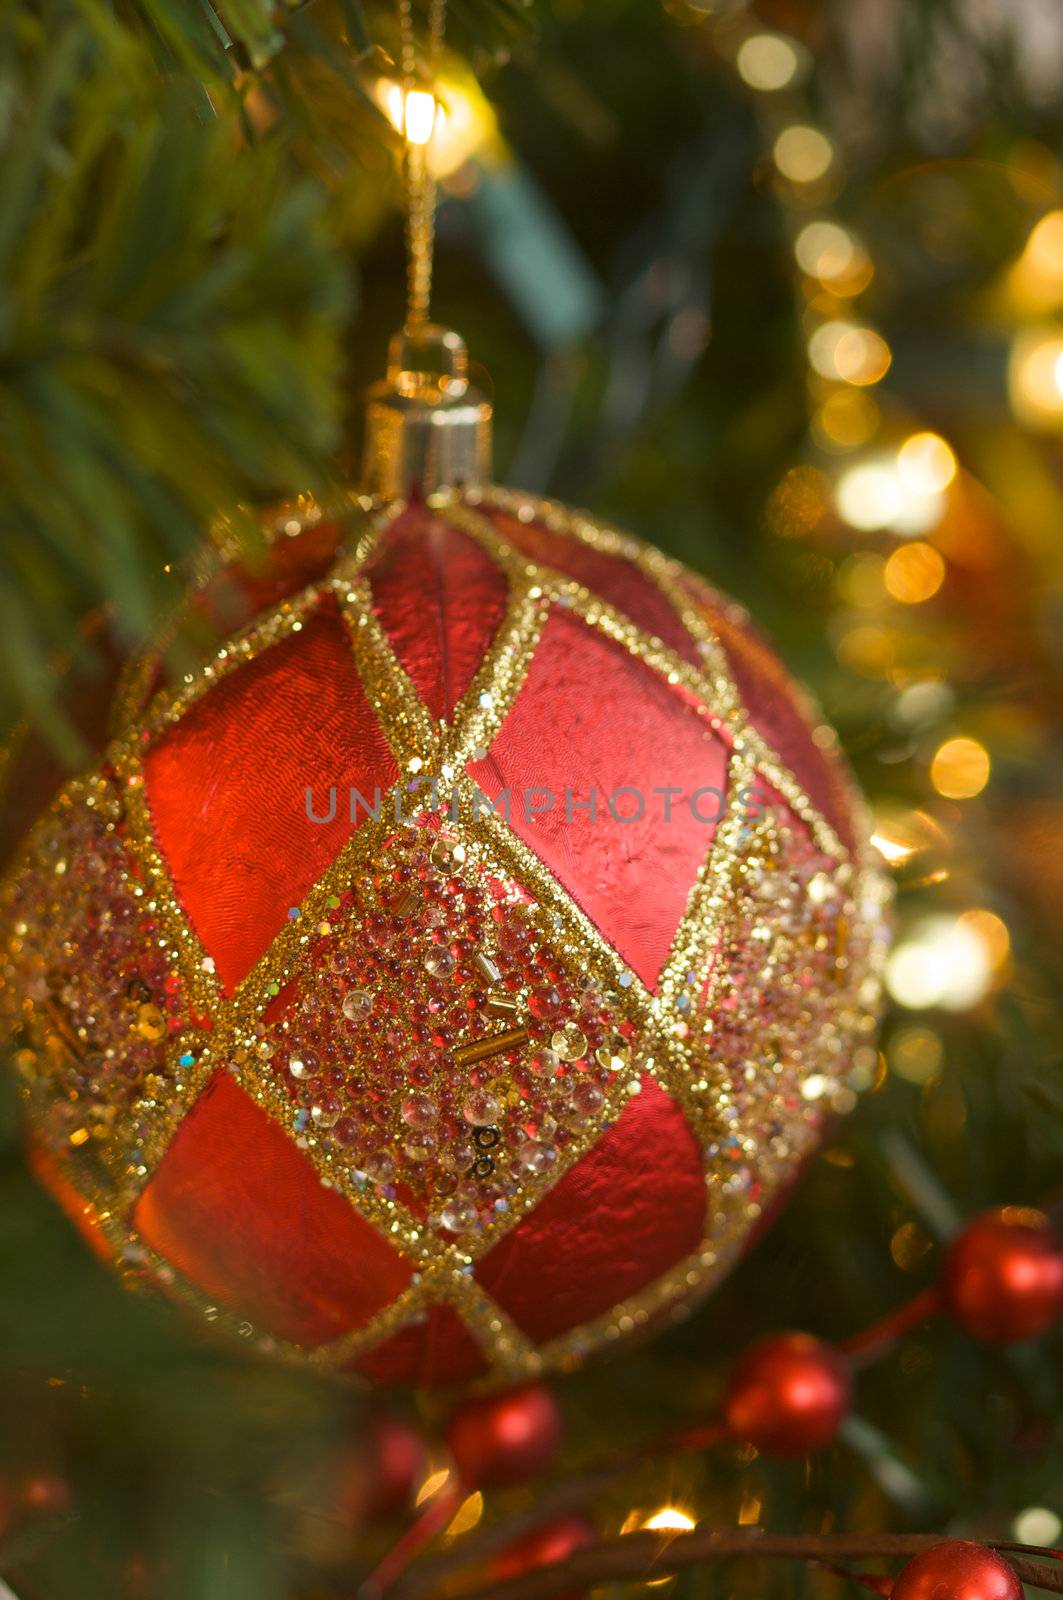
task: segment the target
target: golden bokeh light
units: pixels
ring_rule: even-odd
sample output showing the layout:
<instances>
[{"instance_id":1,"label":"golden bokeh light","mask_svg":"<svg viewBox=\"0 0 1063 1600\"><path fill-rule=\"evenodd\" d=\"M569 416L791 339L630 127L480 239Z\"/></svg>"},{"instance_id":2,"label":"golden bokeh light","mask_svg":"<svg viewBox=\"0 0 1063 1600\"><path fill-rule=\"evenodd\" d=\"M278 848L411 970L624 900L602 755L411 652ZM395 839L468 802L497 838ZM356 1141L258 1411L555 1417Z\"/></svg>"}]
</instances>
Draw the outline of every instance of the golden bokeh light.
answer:
<instances>
[{"instance_id":1,"label":"golden bokeh light","mask_svg":"<svg viewBox=\"0 0 1063 1600\"><path fill-rule=\"evenodd\" d=\"M884 377L891 363L891 353L885 340L871 328L838 319L825 322L815 329L808 342L809 360L814 369L823 376L859 386L873 385Z\"/></svg>"},{"instance_id":2,"label":"golden bokeh light","mask_svg":"<svg viewBox=\"0 0 1063 1600\"><path fill-rule=\"evenodd\" d=\"M991 953L979 931L959 917L932 915L921 920L892 950L886 965L886 986L895 1002L908 1009L918 1010L936 1008L954 1011L968 1010L983 1000L991 988L995 967Z\"/></svg>"},{"instance_id":3,"label":"golden bokeh light","mask_svg":"<svg viewBox=\"0 0 1063 1600\"><path fill-rule=\"evenodd\" d=\"M776 535L789 538L805 536L814 532L822 520L830 504L832 487L827 475L817 468L806 464L789 469L769 497L765 512L768 525Z\"/></svg>"},{"instance_id":4,"label":"golden bokeh light","mask_svg":"<svg viewBox=\"0 0 1063 1600\"><path fill-rule=\"evenodd\" d=\"M838 569L835 584L840 599L850 606L866 609L872 609L880 605L886 595L884 580L885 562L884 557L872 552L857 552L847 558Z\"/></svg>"},{"instance_id":5,"label":"golden bokeh light","mask_svg":"<svg viewBox=\"0 0 1063 1600\"><path fill-rule=\"evenodd\" d=\"M877 455L855 464L840 475L835 486L835 502L839 515L853 527L865 531L887 529L904 537L925 533L939 521L944 509L944 500L940 494L921 494L908 487L900 477L895 456Z\"/></svg>"},{"instance_id":6,"label":"golden bokeh light","mask_svg":"<svg viewBox=\"0 0 1063 1600\"><path fill-rule=\"evenodd\" d=\"M461 1503L452 1519L444 1531L444 1537L449 1540L468 1532L482 1519L484 1504L482 1492L476 1491L471 1494Z\"/></svg>"},{"instance_id":7,"label":"golden bokeh light","mask_svg":"<svg viewBox=\"0 0 1063 1600\"><path fill-rule=\"evenodd\" d=\"M935 753L931 765L931 782L938 793L948 799L966 799L975 797L984 789L990 776L991 764L988 752L978 741L963 735L947 739Z\"/></svg>"},{"instance_id":8,"label":"golden bokeh light","mask_svg":"<svg viewBox=\"0 0 1063 1600\"><path fill-rule=\"evenodd\" d=\"M891 597L905 604L917 604L930 599L939 591L945 579L946 571L945 561L937 549L923 541L916 540L901 546L891 554L885 566L883 578L885 588Z\"/></svg>"},{"instance_id":9,"label":"golden bokeh light","mask_svg":"<svg viewBox=\"0 0 1063 1600\"><path fill-rule=\"evenodd\" d=\"M919 432L906 439L898 451L897 463L899 476L906 487L919 494L933 494L942 492L952 482L957 470L956 457L947 442L938 435L931 432Z\"/></svg>"},{"instance_id":10,"label":"golden bokeh light","mask_svg":"<svg viewBox=\"0 0 1063 1600\"><path fill-rule=\"evenodd\" d=\"M900 1225L894 1232L890 1241L890 1254L896 1266L902 1270L911 1272L917 1269L933 1249L933 1241L922 1226L913 1220Z\"/></svg>"},{"instance_id":11,"label":"golden bokeh light","mask_svg":"<svg viewBox=\"0 0 1063 1600\"><path fill-rule=\"evenodd\" d=\"M890 526L903 509L899 480L887 462L868 461L850 469L839 478L835 497L838 512L850 525L861 530L870 531Z\"/></svg>"},{"instance_id":12,"label":"golden bokeh light","mask_svg":"<svg viewBox=\"0 0 1063 1600\"><path fill-rule=\"evenodd\" d=\"M919 1085L930 1083L940 1076L944 1060L944 1048L940 1036L932 1029L914 1025L897 1029L891 1037L887 1052L888 1067L895 1075L909 1082Z\"/></svg>"},{"instance_id":13,"label":"golden bokeh light","mask_svg":"<svg viewBox=\"0 0 1063 1600\"><path fill-rule=\"evenodd\" d=\"M440 1492L448 1483L450 1476L449 1469L443 1468L429 1472L418 1489L415 1498L415 1505L419 1507Z\"/></svg>"},{"instance_id":14,"label":"golden bokeh light","mask_svg":"<svg viewBox=\"0 0 1063 1600\"><path fill-rule=\"evenodd\" d=\"M835 652L840 664L867 677L886 677L895 663L894 637L884 628L871 624L859 624L844 631L836 643Z\"/></svg>"},{"instance_id":15,"label":"golden bokeh light","mask_svg":"<svg viewBox=\"0 0 1063 1600\"><path fill-rule=\"evenodd\" d=\"M1041 274L1054 277L1063 283L1063 210L1053 210L1044 215L1034 226L1029 236L1023 253L1030 265Z\"/></svg>"},{"instance_id":16,"label":"golden bokeh light","mask_svg":"<svg viewBox=\"0 0 1063 1600\"><path fill-rule=\"evenodd\" d=\"M809 223L798 233L794 246L795 258L802 271L827 286L834 294L848 297L862 292L873 276L873 268L867 253L857 239L846 229L836 222L820 219Z\"/></svg>"},{"instance_id":17,"label":"golden bokeh light","mask_svg":"<svg viewBox=\"0 0 1063 1600\"><path fill-rule=\"evenodd\" d=\"M881 413L875 400L864 390L846 386L834 389L828 394L814 416L812 425L815 441L827 450L852 450L866 444L875 434L881 420Z\"/></svg>"},{"instance_id":18,"label":"golden bokeh light","mask_svg":"<svg viewBox=\"0 0 1063 1600\"><path fill-rule=\"evenodd\" d=\"M1063 210L1055 209L1042 216L1032 229L1022 252L1008 274L1008 287L1014 310L1028 315L1048 312L1063 303Z\"/></svg>"},{"instance_id":19,"label":"golden bokeh light","mask_svg":"<svg viewBox=\"0 0 1063 1600\"><path fill-rule=\"evenodd\" d=\"M1027 1508L1015 1517L1012 1529L1014 1538L1022 1543L1040 1546L1056 1546L1063 1531L1063 1522L1055 1511L1045 1507L1033 1506Z\"/></svg>"},{"instance_id":20,"label":"golden bokeh light","mask_svg":"<svg viewBox=\"0 0 1063 1600\"><path fill-rule=\"evenodd\" d=\"M955 703L955 693L942 679L931 677L917 680L906 685L899 693L893 709L893 718L900 725L909 728L921 728L943 721L953 710Z\"/></svg>"},{"instance_id":21,"label":"golden bokeh light","mask_svg":"<svg viewBox=\"0 0 1063 1600\"><path fill-rule=\"evenodd\" d=\"M752 88L764 92L774 92L786 87L795 79L802 65L802 52L795 42L780 34L760 33L751 36L742 43L736 58L736 67L744 82Z\"/></svg>"},{"instance_id":22,"label":"golden bokeh light","mask_svg":"<svg viewBox=\"0 0 1063 1600\"><path fill-rule=\"evenodd\" d=\"M1002 969L1009 962L1011 946L1010 934L1006 924L997 914L985 908L973 908L961 914L959 921L965 927L973 931L982 942L995 969Z\"/></svg>"},{"instance_id":23,"label":"golden bokeh light","mask_svg":"<svg viewBox=\"0 0 1063 1600\"><path fill-rule=\"evenodd\" d=\"M1063 421L1063 336L1058 329L1031 328L1021 332L1014 341L1009 360L1008 377L1010 402L1017 419L1031 427L1058 427Z\"/></svg>"},{"instance_id":24,"label":"golden bokeh light","mask_svg":"<svg viewBox=\"0 0 1063 1600\"><path fill-rule=\"evenodd\" d=\"M813 183L826 176L834 161L834 149L830 141L820 130L805 124L793 124L783 129L774 141L773 156L776 167L782 176L797 184Z\"/></svg>"}]
</instances>

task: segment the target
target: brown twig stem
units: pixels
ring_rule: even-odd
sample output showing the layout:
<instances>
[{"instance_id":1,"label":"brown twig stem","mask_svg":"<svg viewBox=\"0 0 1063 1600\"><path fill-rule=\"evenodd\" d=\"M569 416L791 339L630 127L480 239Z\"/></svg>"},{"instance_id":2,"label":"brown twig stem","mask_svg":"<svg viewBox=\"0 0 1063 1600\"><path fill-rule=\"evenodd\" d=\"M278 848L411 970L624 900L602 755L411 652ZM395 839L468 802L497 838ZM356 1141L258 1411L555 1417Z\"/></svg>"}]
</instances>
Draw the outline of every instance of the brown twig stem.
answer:
<instances>
[{"instance_id":1,"label":"brown twig stem","mask_svg":"<svg viewBox=\"0 0 1063 1600\"><path fill-rule=\"evenodd\" d=\"M817 1561L845 1559L909 1558L941 1542L940 1534L890 1535L780 1535L700 1527L688 1533L639 1532L583 1547L562 1561L521 1574L514 1578L462 1591L461 1600L550 1600L556 1596L616 1580L642 1581L665 1577L706 1561L737 1557L780 1558ZM1052 1567L1032 1558L1057 1556L1059 1552L990 1540L991 1547L1008 1552L1008 1559L1022 1582L1063 1595L1063 1567ZM442 1600L442 1589L430 1591L430 1600Z\"/></svg>"}]
</instances>

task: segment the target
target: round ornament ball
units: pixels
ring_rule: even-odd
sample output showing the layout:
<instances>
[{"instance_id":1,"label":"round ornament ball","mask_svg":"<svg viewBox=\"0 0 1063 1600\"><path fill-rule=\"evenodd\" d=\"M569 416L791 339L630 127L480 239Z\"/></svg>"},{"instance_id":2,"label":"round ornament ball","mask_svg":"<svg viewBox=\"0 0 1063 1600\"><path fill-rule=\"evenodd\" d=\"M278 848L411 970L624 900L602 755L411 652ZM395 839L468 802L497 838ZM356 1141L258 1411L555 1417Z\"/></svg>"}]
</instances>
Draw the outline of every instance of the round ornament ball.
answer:
<instances>
[{"instance_id":1,"label":"round ornament ball","mask_svg":"<svg viewBox=\"0 0 1063 1600\"><path fill-rule=\"evenodd\" d=\"M252 571L225 564L184 603L180 668L168 640L123 671L99 763L52 798L5 880L0 1005L15 1028L37 1169L100 1251L246 1340L387 1384L435 1385L569 1368L629 1333L666 1322L711 1288L779 1203L830 1121L871 1073L888 900L858 797L822 723L740 609L679 563L589 516L464 476L433 489L432 462L460 470L469 415L482 444L483 411L468 405L413 444L437 451L412 467L377 416L367 491L328 511L303 501L268 522L269 556ZM445 421L454 391L437 386L420 407ZM419 474L414 487L379 474L394 461Z\"/></svg>"},{"instance_id":2,"label":"round ornament ball","mask_svg":"<svg viewBox=\"0 0 1063 1600\"><path fill-rule=\"evenodd\" d=\"M359 1459L365 1484L362 1494L352 1494L347 1501L354 1521L360 1513L370 1520L383 1519L399 1515L411 1505L416 1487L426 1474L428 1458L423 1440L413 1427L400 1419L383 1412L371 1417L366 1428Z\"/></svg>"},{"instance_id":3,"label":"round ornament ball","mask_svg":"<svg viewBox=\"0 0 1063 1600\"><path fill-rule=\"evenodd\" d=\"M1000 1554L980 1544L964 1540L945 1540L918 1554L902 1568L891 1588L891 1600L1023 1600L1024 1588L1013 1568Z\"/></svg>"},{"instance_id":4,"label":"round ornament ball","mask_svg":"<svg viewBox=\"0 0 1063 1600\"><path fill-rule=\"evenodd\" d=\"M554 1462L562 1444L563 1424L557 1403L547 1386L533 1382L498 1394L482 1396L465 1402L452 1414L446 1429L446 1441L452 1455L461 1484L477 1488L509 1486L538 1476Z\"/></svg>"},{"instance_id":5,"label":"round ornament ball","mask_svg":"<svg viewBox=\"0 0 1063 1600\"><path fill-rule=\"evenodd\" d=\"M943 1280L946 1306L963 1328L975 1338L1004 1345L1041 1335L1058 1319L1063 1309L1063 1247L1042 1213L1024 1208L1007 1207L985 1212L974 1219L952 1243L945 1258Z\"/></svg>"},{"instance_id":6,"label":"round ornament ball","mask_svg":"<svg viewBox=\"0 0 1063 1600\"><path fill-rule=\"evenodd\" d=\"M547 1521L500 1552L491 1564L490 1577L499 1583L566 1560L577 1551L595 1543L597 1531L588 1520L577 1514L570 1513ZM559 1593L554 1600L586 1600L587 1590L576 1590Z\"/></svg>"},{"instance_id":7,"label":"round ornament ball","mask_svg":"<svg viewBox=\"0 0 1063 1600\"><path fill-rule=\"evenodd\" d=\"M730 1376L724 1400L724 1417L730 1436L774 1456L796 1456L823 1448L832 1442L850 1407L851 1385L848 1365L835 1348L802 1332L789 1332L758 1339L738 1360Z\"/></svg>"}]
</instances>

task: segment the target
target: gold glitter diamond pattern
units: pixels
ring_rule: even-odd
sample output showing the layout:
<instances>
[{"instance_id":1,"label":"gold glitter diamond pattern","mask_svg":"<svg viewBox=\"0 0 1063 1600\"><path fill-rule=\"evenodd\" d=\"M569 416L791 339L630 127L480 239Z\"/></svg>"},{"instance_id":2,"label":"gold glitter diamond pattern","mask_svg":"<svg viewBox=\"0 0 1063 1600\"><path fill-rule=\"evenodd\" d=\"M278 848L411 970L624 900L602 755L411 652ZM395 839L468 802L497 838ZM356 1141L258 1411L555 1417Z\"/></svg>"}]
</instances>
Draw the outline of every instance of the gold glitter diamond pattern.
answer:
<instances>
[{"instance_id":1,"label":"gold glitter diamond pattern","mask_svg":"<svg viewBox=\"0 0 1063 1600\"><path fill-rule=\"evenodd\" d=\"M19 1057L38 1130L62 1154L126 1272L154 1279L216 1321L285 1355L304 1355L213 1306L128 1231L132 1206L180 1122L221 1062L291 1135L323 1177L419 1266L410 1288L368 1324L312 1353L321 1365L345 1365L442 1299L460 1312L499 1376L576 1363L590 1350L652 1320L682 1314L736 1256L766 1197L805 1157L850 1065L874 1026L887 890L867 860L851 861L831 827L749 722L720 644L691 598L688 576L677 562L575 511L495 489L482 503L636 563L669 599L695 640L704 665L698 670L576 582L516 552L471 502L445 499L442 512L504 568L511 590L505 621L448 728L433 723L375 619L361 568L397 507L357 501L358 541L326 580L283 602L150 704L133 729L153 668L150 661L129 671L106 776L72 784L35 831L3 894L14 932L6 950L4 1009L33 1039ZM231 999L225 998L178 902L146 815L141 758L147 745L223 677L294 631L326 595L340 606L367 694L404 775L373 820L364 823ZM495 813L471 814L463 767L491 742L522 685L550 604L561 604L696 699L708 727L731 744L728 808L692 892L655 994L650 996L546 868ZM536 1351L471 1276L472 1263L591 1147L647 1072L683 1105L706 1150L706 1239L699 1251L631 1300ZM115 1062L131 1049L131 1075L117 1100L84 1071L100 974L77 944L97 902L92 862L112 856L108 887L150 958L150 998L127 994L103 1043ZM346 1122L345 1077L290 1069L330 1035L321 1025L339 1006L337 1067L355 1066L381 1109L372 1140ZM375 917L411 919L386 972L375 966L372 996L354 968ZM743 792L760 775L788 802L800 823L750 822ZM455 1092L448 1126L472 1161L424 1160L444 1086ZM432 780L447 820L397 825L413 777ZM390 1058L358 1044L358 1027L378 1026L381 995L407 1081L392 1080ZM451 1021L447 1072L417 1064L441 1007ZM511 915L523 928L522 962L501 960L500 928ZM72 894L54 865L73 845L82 879ZM558 1029L529 1010L551 988L558 992ZM484 1056L484 1041L511 1032L512 1044ZM154 1009L166 1020L162 1040L135 1033L156 1024ZM548 1072L528 1070L532 1054L545 1049ZM62 972L47 964L58 940Z\"/></svg>"}]
</instances>

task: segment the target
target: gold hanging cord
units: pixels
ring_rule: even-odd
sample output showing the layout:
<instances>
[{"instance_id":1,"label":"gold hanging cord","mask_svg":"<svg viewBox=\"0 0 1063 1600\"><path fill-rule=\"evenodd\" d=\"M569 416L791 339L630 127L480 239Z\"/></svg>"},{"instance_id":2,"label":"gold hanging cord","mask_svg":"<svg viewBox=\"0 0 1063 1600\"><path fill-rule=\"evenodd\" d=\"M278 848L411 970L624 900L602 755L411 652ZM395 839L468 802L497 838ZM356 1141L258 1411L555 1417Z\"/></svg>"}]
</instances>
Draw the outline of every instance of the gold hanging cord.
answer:
<instances>
[{"instance_id":1,"label":"gold hanging cord","mask_svg":"<svg viewBox=\"0 0 1063 1600\"><path fill-rule=\"evenodd\" d=\"M457 332L430 322L437 183L431 166L432 140L443 114L437 91L445 23L446 0L429 0L426 77L419 77L412 0L397 0L400 37L400 59L407 221L407 301L404 327L390 342L387 378L370 389L367 398L363 483L369 493L388 499L482 485L490 479L491 445L491 403L469 383L467 346Z\"/></svg>"},{"instance_id":2,"label":"gold hanging cord","mask_svg":"<svg viewBox=\"0 0 1063 1600\"><path fill-rule=\"evenodd\" d=\"M400 38L400 67L402 71L404 159L407 214L407 331L413 331L429 322L433 264L436 202L436 182L432 171L431 144L441 110L437 95L438 72L445 29L446 0L430 0L428 19L427 89L418 87L417 54L413 15L413 0L397 0Z\"/></svg>"}]
</instances>

